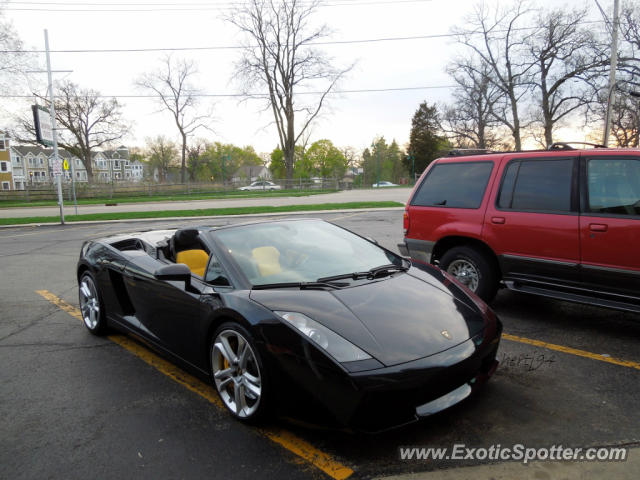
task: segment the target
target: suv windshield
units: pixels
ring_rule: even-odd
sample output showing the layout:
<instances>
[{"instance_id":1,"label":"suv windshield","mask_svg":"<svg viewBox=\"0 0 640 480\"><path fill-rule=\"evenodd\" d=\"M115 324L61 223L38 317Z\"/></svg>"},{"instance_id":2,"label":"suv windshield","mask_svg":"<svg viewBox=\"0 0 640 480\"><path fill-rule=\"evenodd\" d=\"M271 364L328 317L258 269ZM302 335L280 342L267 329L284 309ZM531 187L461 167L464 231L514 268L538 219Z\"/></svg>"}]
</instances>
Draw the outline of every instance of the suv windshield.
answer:
<instances>
[{"instance_id":1,"label":"suv windshield","mask_svg":"<svg viewBox=\"0 0 640 480\"><path fill-rule=\"evenodd\" d=\"M216 231L215 236L223 245L248 279L255 286L282 283L314 282L321 279L358 272L366 272L381 266L397 265L402 268L403 264L402 258L381 248L370 242L337 226L318 220L302 220L250 225Z\"/></svg>"}]
</instances>

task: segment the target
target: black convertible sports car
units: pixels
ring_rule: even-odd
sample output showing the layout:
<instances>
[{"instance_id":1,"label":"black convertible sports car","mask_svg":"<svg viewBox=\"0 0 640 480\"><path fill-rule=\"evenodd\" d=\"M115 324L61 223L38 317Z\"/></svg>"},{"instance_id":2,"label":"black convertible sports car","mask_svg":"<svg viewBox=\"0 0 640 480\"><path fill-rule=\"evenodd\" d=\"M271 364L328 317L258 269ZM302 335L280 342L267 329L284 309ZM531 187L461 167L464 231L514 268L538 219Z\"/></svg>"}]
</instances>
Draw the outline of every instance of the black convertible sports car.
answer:
<instances>
[{"instance_id":1,"label":"black convertible sports car","mask_svg":"<svg viewBox=\"0 0 640 480\"><path fill-rule=\"evenodd\" d=\"M288 405L301 404L329 413L342 424L371 432L419 419L460 402L491 376L497 365L496 356L502 325L487 305L447 274L432 266L415 264L365 238L322 220L304 219L252 223L232 226L187 228L119 235L86 242L82 247L77 271L81 311L86 327L94 334L103 334L110 326L130 333L179 364L210 376L224 404L237 419L256 420L273 407L286 410Z\"/></svg>"}]
</instances>

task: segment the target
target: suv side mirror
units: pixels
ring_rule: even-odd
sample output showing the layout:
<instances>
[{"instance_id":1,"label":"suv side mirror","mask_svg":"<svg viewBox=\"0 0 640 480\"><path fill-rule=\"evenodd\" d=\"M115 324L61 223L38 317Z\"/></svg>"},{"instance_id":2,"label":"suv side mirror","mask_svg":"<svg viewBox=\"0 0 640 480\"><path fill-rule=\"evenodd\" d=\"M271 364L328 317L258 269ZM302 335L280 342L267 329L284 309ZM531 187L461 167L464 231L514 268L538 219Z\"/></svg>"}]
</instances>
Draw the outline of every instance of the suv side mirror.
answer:
<instances>
[{"instance_id":1,"label":"suv side mirror","mask_svg":"<svg viewBox=\"0 0 640 480\"><path fill-rule=\"evenodd\" d=\"M163 266L156 270L154 274L154 277L159 280L163 280L184 281L188 285L190 284L191 276L191 272L188 266L185 264L177 263L179 264L174 264Z\"/></svg>"}]
</instances>

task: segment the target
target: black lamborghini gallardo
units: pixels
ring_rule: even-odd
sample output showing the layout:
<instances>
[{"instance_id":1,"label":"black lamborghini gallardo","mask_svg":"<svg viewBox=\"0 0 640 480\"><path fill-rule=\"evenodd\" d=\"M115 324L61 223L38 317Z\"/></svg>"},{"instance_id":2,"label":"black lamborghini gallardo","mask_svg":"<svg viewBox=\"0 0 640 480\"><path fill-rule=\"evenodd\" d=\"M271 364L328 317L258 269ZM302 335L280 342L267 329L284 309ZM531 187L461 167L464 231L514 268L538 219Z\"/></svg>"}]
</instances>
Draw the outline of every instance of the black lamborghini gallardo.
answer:
<instances>
[{"instance_id":1,"label":"black lamborghini gallardo","mask_svg":"<svg viewBox=\"0 0 640 480\"><path fill-rule=\"evenodd\" d=\"M210 377L227 409L238 419L252 422L273 409L302 403L331 415L341 423L370 432L413 421L461 402L494 373L502 324L482 301L447 274L434 267L413 263L365 238L323 220L304 219L261 222L221 227L201 227L118 235L86 242L82 247L77 270L80 306L86 328L98 335L113 327L133 335L182 366Z\"/></svg>"}]
</instances>

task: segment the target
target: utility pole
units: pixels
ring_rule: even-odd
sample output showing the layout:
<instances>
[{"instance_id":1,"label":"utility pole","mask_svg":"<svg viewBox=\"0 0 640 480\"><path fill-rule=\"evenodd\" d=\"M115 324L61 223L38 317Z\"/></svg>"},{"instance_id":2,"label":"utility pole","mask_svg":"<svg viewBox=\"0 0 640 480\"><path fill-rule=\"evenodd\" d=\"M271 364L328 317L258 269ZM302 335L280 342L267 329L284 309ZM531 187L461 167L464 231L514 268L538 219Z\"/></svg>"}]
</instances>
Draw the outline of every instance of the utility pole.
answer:
<instances>
[{"instance_id":1,"label":"utility pole","mask_svg":"<svg viewBox=\"0 0 640 480\"><path fill-rule=\"evenodd\" d=\"M377 186L379 189L380 185L380 149L377 149L377 155L376 153L377 161Z\"/></svg>"},{"instance_id":2,"label":"utility pole","mask_svg":"<svg viewBox=\"0 0 640 480\"><path fill-rule=\"evenodd\" d=\"M50 97L50 112L52 129L52 133L54 156L54 167L53 171L57 178L57 185L58 201L60 213L60 220L61 224L65 224L63 205L63 201L61 181L62 166L60 164L60 160L58 152L57 137L57 127L52 80L52 76L49 47L48 34L47 28L44 32L48 81L48 85Z\"/></svg>"},{"instance_id":3,"label":"utility pole","mask_svg":"<svg viewBox=\"0 0 640 480\"><path fill-rule=\"evenodd\" d=\"M608 147L611 127L611 112L613 104L615 100L616 80L617 58L618 35L619 25L619 0L614 0L614 5L611 52L611 60L609 80L608 100L605 121L605 127L603 143L604 147Z\"/></svg>"}]
</instances>

